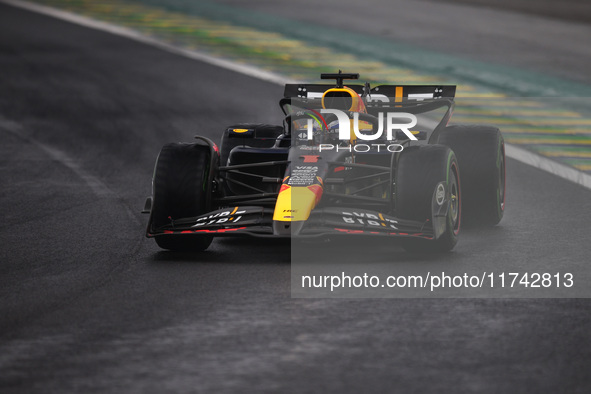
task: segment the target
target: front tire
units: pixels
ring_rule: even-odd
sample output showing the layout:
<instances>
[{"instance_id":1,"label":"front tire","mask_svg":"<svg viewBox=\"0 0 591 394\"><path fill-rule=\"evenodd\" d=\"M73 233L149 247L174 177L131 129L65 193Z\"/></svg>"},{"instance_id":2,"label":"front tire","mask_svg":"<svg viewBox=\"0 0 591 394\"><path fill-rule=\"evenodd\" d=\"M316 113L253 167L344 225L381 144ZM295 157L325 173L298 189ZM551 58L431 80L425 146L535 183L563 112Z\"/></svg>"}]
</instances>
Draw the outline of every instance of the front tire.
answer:
<instances>
[{"instance_id":1,"label":"front tire","mask_svg":"<svg viewBox=\"0 0 591 394\"><path fill-rule=\"evenodd\" d=\"M452 250L457 243L461 224L462 206L459 166L454 152L446 146L436 145L425 145L406 148L401 154L397 165L396 174L395 196L396 200L396 216L402 219L424 222L429 220L433 223L434 207L441 207L445 208L444 204L448 204L444 219L445 227L442 234L436 239L407 238L402 240L402 245L407 251L418 252L443 252Z\"/></svg>"},{"instance_id":2,"label":"front tire","mask_svg":"<svg viewBox=\"0 0 591 394\"><path fill-rule=\"evenodd\" d=\"M151 214L151 226L153 230L170 223L171 220L197 216L207 212L207 181L210 168L210 149L206 146L195 144L172 143L164 146L158 156L153 179L153 202ZM212 236L202 235L189 235L166 234L155 236L156 243L162 248L173 251L203 251L212 243Z\"/></svg>"}]
</instances>

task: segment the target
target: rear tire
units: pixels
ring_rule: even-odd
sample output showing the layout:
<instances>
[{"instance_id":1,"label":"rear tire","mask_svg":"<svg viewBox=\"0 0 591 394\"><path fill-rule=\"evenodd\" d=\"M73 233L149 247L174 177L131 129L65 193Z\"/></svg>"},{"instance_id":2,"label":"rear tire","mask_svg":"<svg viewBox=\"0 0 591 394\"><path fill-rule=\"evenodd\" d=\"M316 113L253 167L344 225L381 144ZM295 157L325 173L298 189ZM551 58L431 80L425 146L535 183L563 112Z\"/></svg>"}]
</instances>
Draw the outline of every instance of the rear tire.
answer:
<instances>
[{"instance_id":1,"label":"rear tire","mask_svg":"<svg viewBox=\"0 0 591 394\"><path fill-rule=\"evenodd\" d=\"M206 205L207 181L210 168L210 148L202 145L194 144L173 143L163 146L156 163L153 181L153 201L151 217L151 227L155 230L169 223L171 219L177 219L197 216L207 212L208 207ZM176 251L203 251L212 243L212 236L202 235L171 235L167 234L155 236L156 242L161 248Z\"/></svg>"},{"instance_id":2,"label":"rear tire","mask_svg":"<svg viewBox=\"0 0 591 394\"><path fill-rule=\"evenodd\" d=\"M469 125L455 125L446 127L440 135L438 143L448 146L455 152L459 164L462 169L462 190L464 223L474 226L493 226L499 223L503 216L505 207L505 152L504 141L499 129L491 126Z\"/></svg>"},{"instance_id":3,"label":"rear tire","mask_svg":"<svg viewBox=\"0 0 591 394\"><path fill-rule=\"evenodd\" d=\"M407 251L416 252L442 252L451 250L457 244L461 221L462 204L460 184L459 166L453 151L446 146L438 145L424 145L406 148L400 155L397 167L396 182L396 216L401 219L405 219L423 222L427 220L432 220L434 200L436 196L436 190L440 190L442 185L445 199L449 204L445 218L445 229L438 239L406 238L402 240L402 245Z\"/></svg>"}]
</instances>

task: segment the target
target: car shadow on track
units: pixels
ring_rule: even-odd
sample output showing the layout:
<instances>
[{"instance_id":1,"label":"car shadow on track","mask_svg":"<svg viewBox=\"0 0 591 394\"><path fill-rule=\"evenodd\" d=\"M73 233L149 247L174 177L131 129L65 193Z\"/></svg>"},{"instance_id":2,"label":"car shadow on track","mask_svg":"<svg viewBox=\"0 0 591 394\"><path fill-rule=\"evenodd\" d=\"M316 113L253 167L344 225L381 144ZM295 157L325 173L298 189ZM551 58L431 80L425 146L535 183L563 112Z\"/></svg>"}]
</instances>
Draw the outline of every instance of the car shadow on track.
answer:
<instances>
[{"instance_id":1,"label":"car shadow on track","mask_svg":"<svg viewBox=\"0 0 591 394\"><path fill-rule=\"evenodd\" d=\"M160 263L182 262L197 263L214 263L218 264L227 263L239 263L285 264L290 264L290 239L239 238L220 238L214 240L210 247L206 251L200 252L177 252L160 250L151 255L150 261Z\"/></svg>"}]
</instances>

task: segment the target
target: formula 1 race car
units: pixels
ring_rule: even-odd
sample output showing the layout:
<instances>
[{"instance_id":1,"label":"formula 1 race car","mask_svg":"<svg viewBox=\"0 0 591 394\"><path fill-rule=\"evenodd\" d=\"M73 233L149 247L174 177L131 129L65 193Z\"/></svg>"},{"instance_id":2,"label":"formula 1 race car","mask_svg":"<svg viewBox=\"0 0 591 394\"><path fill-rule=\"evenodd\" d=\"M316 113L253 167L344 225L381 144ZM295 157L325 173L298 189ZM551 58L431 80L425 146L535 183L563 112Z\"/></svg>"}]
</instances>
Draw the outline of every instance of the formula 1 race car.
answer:
<instances>
[{"instance_id":1,"label":"formula 1 race car","mask_svg":"<svg viewBox=\"0 0 591 394\"><path fill-rule=\"evenodd\" d=\"M505 196L505 155L503 137L498 129L490 126L448 125L454 106L455 86L396 86L344 85L344 79L358 79L359 74L344 74L322 74L321 79L335 79L337 84L287 84L280 105L285 115L284 125L254 124L236 124L226 128L222 136L221 150L208 138L197 136L195 143L176 143L165 145L158 156L153 177L153 194L147 199L144 211L150 213L146 236L154 238L160 247L170 250L205 250L215 236L244 235L263 237L330 237L336 235L364 235L394 239L408 251L449 251L456 245L462 221L479 225L496 225L503 217Z\"/></svg>"}]
</instances>

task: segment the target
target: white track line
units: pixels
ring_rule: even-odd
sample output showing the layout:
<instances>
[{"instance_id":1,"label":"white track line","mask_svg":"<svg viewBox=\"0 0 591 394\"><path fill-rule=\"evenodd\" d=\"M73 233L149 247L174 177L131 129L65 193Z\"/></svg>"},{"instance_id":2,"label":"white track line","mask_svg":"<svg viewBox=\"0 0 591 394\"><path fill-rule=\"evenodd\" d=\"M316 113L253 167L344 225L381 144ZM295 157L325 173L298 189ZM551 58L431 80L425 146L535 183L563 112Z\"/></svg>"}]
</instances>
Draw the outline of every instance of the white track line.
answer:
<instances>
[{"instance_id":1,"label":"white track line","mask_svg":"<svg viewBox=\"0 0 591 394\"><path fill-rule=\"evenodd\" d=\"M10 133L24 142L29 143L38 148L56 162L61 164L70 170L88 186L97 197L120 200L116 193L98 178L85 170L79 165L77 161L70 157L67 153L39 141L33 138L24 132L23 126L15 122L0 116L0 133L3 131ZM130 219L136 224L142 224L131 209L121 200L120 202Z\"/></svg>"},{"instance_id":2,"label":"white track line","mask_svg":"<svg viewBox=\"0 0 591 394\"><path fill-rule=\"evenodd\" d=\"M505 148L507 156L521 162L555 175L578 184L588 189L591 189L591 175L584 173L566 165L554 161L514 145L506 144Z\"/></svg>"},{"instance_id":3,"label":"white track line","mask_svg":"<svg viewBox=\"0 0 591 394\"><path fill-rule=\"evenodd\" d=\"M106 32L123 37L155 47L168 52L213 65L268 82L280 85L298 82L274 73L262 70L252 66L243 65L206 54L176 47L160 40L145 36L134 30L82 16L69 12L21 0L0 0L0 2L56 18L89 28ZM514 145L506 144L506 155L514 159L562 178L576 183L591 190L591 175L587 174Z\"/></svg>"},{"instance_id":4,"label":"white track line","mask_svg":"<svg viewBox=\"0 0 591 394\"><path fill-rule=\"evenodd\" d=\"M86 171L79 165L77 161L64 152L41 142L31 137L25 133L23 127L17 123L0 116L0 131L7 131L20 139L29 143L46 153L52 159L69 169L88 185L95 195L102 197L115 197L115 193L99 179Z\"/></svg>"}]
</instances>

